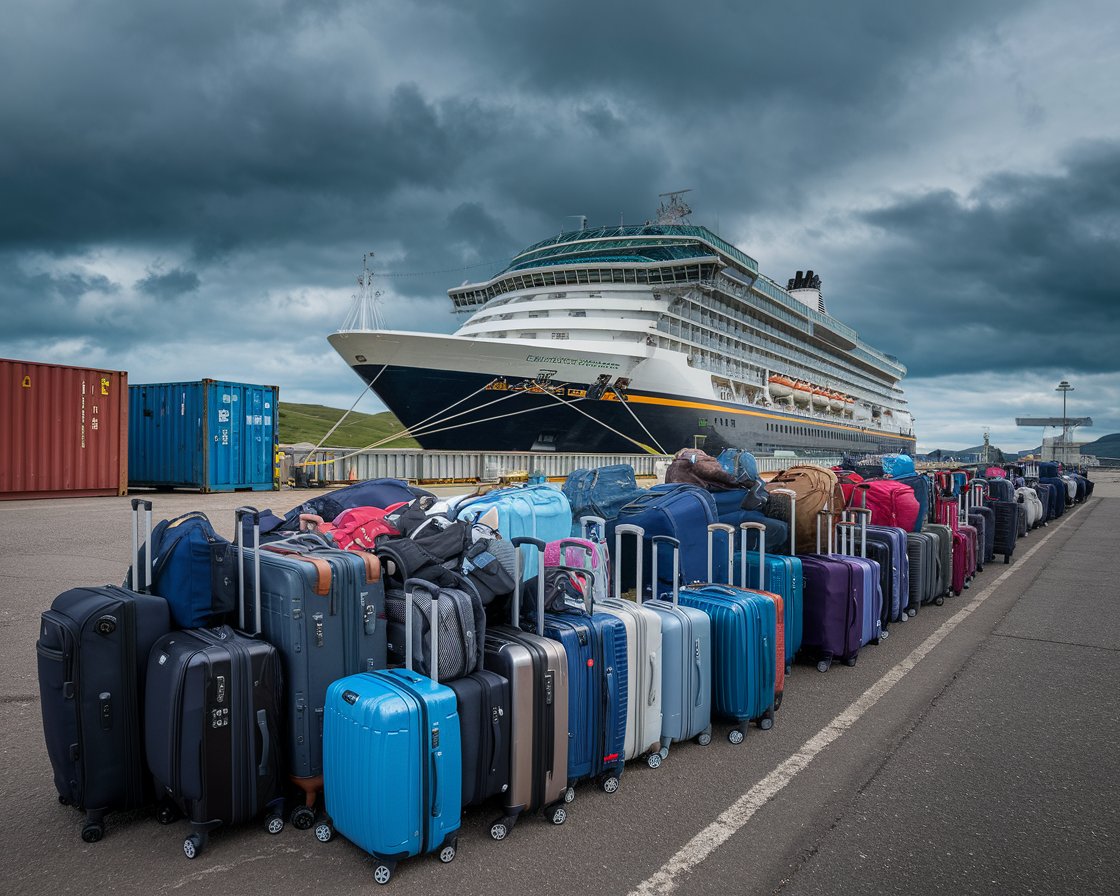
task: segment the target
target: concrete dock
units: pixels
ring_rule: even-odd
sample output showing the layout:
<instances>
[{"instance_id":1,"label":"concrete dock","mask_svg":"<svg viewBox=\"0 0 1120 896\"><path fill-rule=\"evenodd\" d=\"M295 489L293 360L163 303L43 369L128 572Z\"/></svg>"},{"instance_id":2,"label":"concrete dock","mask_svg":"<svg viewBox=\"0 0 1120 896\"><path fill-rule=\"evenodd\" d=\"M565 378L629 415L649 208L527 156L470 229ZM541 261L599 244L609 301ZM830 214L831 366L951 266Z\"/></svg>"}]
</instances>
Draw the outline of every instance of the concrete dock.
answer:
<instances>
[{"instance_id":1,"label":"concrete dock","mask_svg":"<svg viewBox=\"0 0 1120 896\"><path fill-rule=\"evenodd\" d=\"M0 503L0 787L0 891L11 894L294 893L414 892L468 894L730 894L943 893L947 894L1116 893L1120 866L1120 473L1100 473L1093 498L1020 541L1011 564L990 563L964 594L892 628L888 640L862 651L857 664L820 674L812 665L795 665L772 731L751 730L743 744L732 746L722 724L710 746L677 745L659 770L630 765L613 796L582 786L563 827L528 817L500 844L487 836L494 813L474 810L464 820L457 859L447 866L428 856L401 863L385 891L374 884L369 857L340 837L326 845L291 826L272 837L259 824L215 832L202 856L189 862L180 851L187 823L160 826L150 812L110 816L103 841L86 845L79 836L83 814L58 804L41 729L35 649L40 614L58 593L79 584L120 583L128 563L131 521L127 497ZM251 495L155 494L156 520L201 508L228 537L234 506L255 501L283 512L316 493L286 491Z\"/></svg>"}]
</instances>

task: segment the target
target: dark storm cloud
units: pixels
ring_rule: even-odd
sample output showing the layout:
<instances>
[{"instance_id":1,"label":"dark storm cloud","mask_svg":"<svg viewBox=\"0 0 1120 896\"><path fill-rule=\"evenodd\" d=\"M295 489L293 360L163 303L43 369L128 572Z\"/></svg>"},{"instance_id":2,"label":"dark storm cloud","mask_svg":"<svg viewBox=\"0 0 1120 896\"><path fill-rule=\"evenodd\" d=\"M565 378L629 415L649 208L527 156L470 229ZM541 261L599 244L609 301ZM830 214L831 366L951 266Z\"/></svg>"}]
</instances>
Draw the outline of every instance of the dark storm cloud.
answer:
<instances>
[{"instance_id":1,"label":"dark storm cloud","mask_svg":"<svg viewBox=\"0 0 1120 896\"><path fill-rule=\"evenodd\" d=\"M1067 155L1064 169L1044 177L1008 172L958 193L912 126L916 119L937 130L969 96L923 91L978 58L1004 58L1009 26L1045 1L951 0L935 5L863 0L762 5L728 2L567 3L333 2L312 7L289 0L77 4L45 0L6 20L0 38L6 76L0 91L0 301L7 316L0 353L94 352L153 377L223 375L259 382L288 377L310 390L346 393L354 382L322 338L342 321L363 253L372 250L389 326L451 330L447 287L497 274L517 250L588 218L593 225L651 218L661 191L691 187L697 222L716 226L753 254L751 242L782 239L840 186L848 188L825 219L806 229L806 253L823 274L831 308L875 344L900 355L917 378L942 369L1008 371L1021 365L1030 339L1033 364L1085 357L1086 369L1102 369L1118 356L1116 319L1100 301L1118 271L1104 248L1116 232L1116 147L1104 143ZM1039 125L1053 113L1014 70L1009 77L1021 120ZM861 179L881 161L905 171L902 184L885 177L865 199ZM983 69L968 91L983 96L992 72ZM762 269L782 282L789 274L761 256ZM978 128L995 106L975 110Z\"/></svg>"},{"instance_id":2,"label":"dark storm cloud","mask_svg":"<svg viewBox=\"0 0 1120 896\"><path fill-rule=\"evenodd\" d=\"M201 282L199 276L194 272L179 267L165 273L155 271L136 283L136 288L141 292L161 300L172 300L188 293L196 292L199 288Z\"/></svg>"},{"instance_id":3,"label":"dark storm cloud","mask_svg":"<svg viewBox=\"0 0 1120 896\"><path fill-rule=\"evenodd\" d=\"M875 228L876 238L858 273L873 285L857 295L845 295L845 285L837 292L849 302L834 302L831 309L881 346L894 346L915 378L942 372L1011 371L1025 367L1066 369L1071 365L1086 372L1120 371L1120 313L1116 301L1120 256L1116 250L1120 224L1120 142L1082 145L1067 154L1061 169L1049 175L1001 174L986 179L965 197L943 190L912 196L861 215L861 221Z\"/></svg>"}]
</instances>

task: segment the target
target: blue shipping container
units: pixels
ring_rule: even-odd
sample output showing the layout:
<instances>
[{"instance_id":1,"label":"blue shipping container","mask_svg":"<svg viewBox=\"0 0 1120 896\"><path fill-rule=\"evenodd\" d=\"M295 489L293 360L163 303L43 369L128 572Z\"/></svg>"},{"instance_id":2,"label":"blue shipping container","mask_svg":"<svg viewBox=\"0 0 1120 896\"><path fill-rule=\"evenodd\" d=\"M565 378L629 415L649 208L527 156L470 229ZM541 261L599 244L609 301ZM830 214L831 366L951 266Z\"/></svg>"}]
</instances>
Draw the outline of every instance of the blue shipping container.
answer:
<instances>
[{"instance_id":1,"label":"blue shipping container","mask_svg":"<svg viewBox=\"0 0 1120 896\"><path fill-rule=\"evenodd\" d=\"M278 387L205 380L199 382L131 385L129 389L129 486L198 488L202 491L269 490L280 487L274 473L278 423Z\"/></svg>"}]
</instances>

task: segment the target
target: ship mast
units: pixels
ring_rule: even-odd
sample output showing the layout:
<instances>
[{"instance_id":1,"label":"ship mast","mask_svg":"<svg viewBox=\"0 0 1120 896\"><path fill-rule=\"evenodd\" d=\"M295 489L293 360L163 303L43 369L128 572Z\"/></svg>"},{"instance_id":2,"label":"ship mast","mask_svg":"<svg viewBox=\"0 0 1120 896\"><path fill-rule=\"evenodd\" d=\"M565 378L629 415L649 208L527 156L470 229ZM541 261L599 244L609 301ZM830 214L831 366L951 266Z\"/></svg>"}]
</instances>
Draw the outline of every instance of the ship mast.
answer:
<instances>
[{"instance_id":1,"label":"ship mast","mask_svg":"<svg viewBox=\"0 0 1120 896\"><path fill-rule=\"evenodd\" d=\"M686 224L690 223L688 219L693 210L680 198L686 193L690 192L691 188L659 194L662 201L658 208L656 222L658 224L673 225Z\"/></svg>"},{"instance_id":2,"label":"ship mast","mask_svg":"<svg viewBox=\"0 0 1120 896\"><path fill-rule=\"evenodd\" d=\"M385 328L379 300L383 292L374 288L374 272L370 268L370 263L374 255L373 251L363 254L363 273L356 279L361 290L353 296L351 306L339 331L374 330L381 330Z\"/></svg>"}]
</instances>

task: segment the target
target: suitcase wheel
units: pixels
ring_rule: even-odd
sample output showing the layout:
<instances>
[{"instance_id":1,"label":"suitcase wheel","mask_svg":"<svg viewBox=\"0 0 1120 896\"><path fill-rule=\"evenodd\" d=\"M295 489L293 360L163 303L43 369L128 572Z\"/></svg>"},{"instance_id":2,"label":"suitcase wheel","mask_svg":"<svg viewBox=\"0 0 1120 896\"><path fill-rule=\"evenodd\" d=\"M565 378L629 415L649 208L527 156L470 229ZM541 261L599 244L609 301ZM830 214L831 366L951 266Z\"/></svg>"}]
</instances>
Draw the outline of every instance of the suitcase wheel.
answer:
<instances>
[{"instance_id":1,"label":"suitcase wheel","mask_svg":"<svg viewBox=\"0 0 1120 896\"><path fill-rule=\"evenodd\" d=\"M380 885L384 885L388 883L392 875L392 869L389 865L382 863L378 863L375 868L373 874L375 882Z\"/></svg>"},{"instance_id":2,"label":"suitcase wheel","mask_svg":"<svg viewBox=\"0 0 1120 896\"><path fill-rule=\"evenodd\" d=\"M69 798L59 793L58 798L59 804L63 806L68 806L72 804Z\"/></svg>"},{"instance_id":3,"label":"suitcase wheel","mask_svg":"<svg viewBox=\"0 0 1120 896\"><path fill-rule=\"evenodd\" d=\"M94 843L101 840L104 832L103 824L92 822L86 824L83 828L81 834L82 840L87 843Z\"/></svg>"},{"instance_id":4,"label":"suitcase wheel","mask_svg":"<svg viewBox=\"0 0 1120 896\"><path fill-rule=\"evenodd\" d=\"M555 825L561 825L566 821L567 813L565 806L561 805L553 807L549 814L549 821Z\"/></svg>"},{"instance_id":5,"label":"suitcase wheel","mask_svg":"<svg viewBox=\"0 0 1120 896\"><path fill-rule=\"evenodd\" d=\"M298 830L306 830L311 828L315 821L315 814L314 810L305 805L301 806L297 806L292 812L290 818L292 825Z\"/></svg>"},{"instance_id":6,"label":"suitcase wheel","mask_svg":"<svg viewBox=\"0 0 1120 896\"><path fill-rule=\"evenodd\" d=\"M601 778L599 782L600 787L605 793L612 794L618 791L619 785L619 778L615 775L608 775Z\"/></svg>"},{"instance_id":7,"label":"suitcase wheel","mask_svg":"<svg viewBox=\"0 0 1120 896\"><path fill-rule=\"evenodd\" d=\"M646 762L651 769L655 769L660 767L662 763L662 757L660 751L656 751L648 754Z\"/></svg>"},{"instance_id":8,"label":"suitcase wheel","mask_svg":"<svg viewBox=\"0 0 1120 896\"><path fill-rule=\"evenodd\" d=\"M194 859L201 853L204 848L207 840L203 834L195 833L187 837L183 843L183 852L187 859Z\"/></svg>"},{"instance_id":9,"label":"suitcase wheel","mask_svg":"<svg viewBox=\"0 0 1120 896\"><path fill-rule=\"evenodd\" d=\"M156 818L160 825L168 825L176 821L179 817L179 813L176 807L169 803L161 803L158 807L156 813Z\"/></svg>"},{"instance_id":10,"label":"suitcase wheel","mask_svg":"<svg viewBox=\"0 0 1120 896\"><path fill-rule=\"evenodd\" d=\"M710 729L701 733L697 736L696 741L700 746L705 746L710 745L712 738Z\"/></svg>"},{"instance_id":11,"label":"suitcase wheel","mask_svg":"<svg viewBox=\"0 0 1120 896\"><path fill-rule=\"evenodd\" d=\"M849 667L855 667L857 660L857 655L847 657L844 661L845 665Z\"/></svg>"},{"instance_id":12,"label":"suitcase wheel","mask_svg":"<svg viewBox=\"0 0 1120 896\"><path fill-rule=\"evenodd\" d=\"M498 841L502 841L508 836L509 828L504 819L492 823L490 830L490 835L493 840Z\"/></svg>"},{"instance_id":13,"label":"suitcase wheel","mask_svg":"<svg viewBox=\"0 0 1120 896\"><path fill-rule=\"evenodd\" d=\"M449 863L454 860L456 853L456 849L455 845L449 845L442 848L439 853L439 860L443 863Z\"/></svg>"},{"instance_id":14,"label":"suitcase wheel","mask_svg":"<svg viewBox=\"0 0 1120 896\"><path fill-rule=\"evenodd\" d=\"M733 744L737 745L742 743L745 737L744 732L740 729L736 728L731 730L728 734L728 740Z\"/></svg>"},{"instance_id":15,"label":"suitcase wheel","mask_svg":"<svg viewBox=\"0 0 1120 896\"><path fill-rule=\"evenodd\" d=\"M913 617L917 615L917 610L915 609L908 609L907 612L908 616Z\"/></svg>"},{"instance_id":16,"label":"suitcase wheel","mask_svg":"<svg viewBox=\"0 0 1120 896\"><path fill-rule=\"evenodd\" d=\"M819 672L824 673L828 671L832 662L823 659L818 661L817 668Z\"/></svg>"},{"instance_id":17,"label":"suitcase wheel","mask_svg":"<svg viewBox=\"0 0 1120 896\"><path fill-rule=\"evenodd\" d=\"M936 597L934 603L938 606L944 605L945 600L944 595L940 595Z\"/></svg>"},{"instance_id":18,"label":"suitcase wheel","mask_svg":"<svg viewBox=\"0 0 1120 896\"><path fill-rule=\"evenodd\" d=\"M569 804L574 801L575 797L575 792L574 787L569 786L564 792L563 798L564 803Z\"/></svg>"},{"instance_id":19,"label":"suitcase wheel","mask_svg":"<svg viewBox=\"0 0 1120 896\"><path fill-rule=\"evenodd\" d=\"M322 822L315 826L314 835L319 842L326 843L332 839L333 835L333 828L328 822Z\"/></svg>"},{"instance_id":20,"label":"suitcase wheel","mask_svg":"<svg viewBox=\"0 0 1120 896\"><path fill-rule=\"evenodd\" d=\"M267 817L265 825L267 832L272 835L278 834L284 829L285 823L283 817L273 814Z\"/></svg>"}]
</instances>

